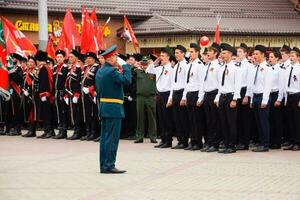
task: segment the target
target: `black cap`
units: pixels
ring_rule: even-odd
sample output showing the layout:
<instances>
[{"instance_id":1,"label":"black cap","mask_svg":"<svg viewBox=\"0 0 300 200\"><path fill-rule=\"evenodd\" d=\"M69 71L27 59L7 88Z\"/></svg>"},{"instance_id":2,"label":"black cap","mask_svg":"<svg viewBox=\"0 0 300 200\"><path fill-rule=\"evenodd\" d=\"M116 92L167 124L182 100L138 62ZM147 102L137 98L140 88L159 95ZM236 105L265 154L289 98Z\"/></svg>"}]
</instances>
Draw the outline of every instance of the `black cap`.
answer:
<instances>
[{"instance_id":1,"label":"black cap","mask_svg":"<svg viewBox=\"0 0 300 200\"><path fill-rule=\"evenodd\" d=\"M223 52L224 51L228 51L232 53L234 56L236 53L236 49L234 47L227 43L222 43L220 46Z\"/></svg>"},{"instance_id":2,"label":"black cap","mask_svg":"<svg viewBox=\"0 0 300 200\"><path fill-rule=\"evenodd\" d=\"M62 55L65 57L66 53L65 51L61 50L57 50L55 53L55 55L61 54Z\"/></svg>"},{"instance_id":3,"label":"black cap","mask_svg":"<svg viewBox=\"0 0 300 200\"><path fill-rule=\"evenodd\" d=\"M149 56L151 60L155 61L157 58L157 56L153 54L150 54Z\"/></svg>"},{"instance_id":4,"label":"black cap","mask_svg":"<svg viewBox=\"0 0 300 200\"><path fill-rule=\"evenodd\" d=\"M125 61L127 60L127 57L124 55L120 53L118 53L118 57Z\"/></svg>"},{"instance_id":5,"label":"black cap","mask_svg":"<svg viewBox=\"0 0 300 200\"><path fill-rule=\"evenodd\" d=\"M210 48L215 49L219 54L221 51L221 46L219 44L215 43L213 43Z\"/></svg>"},{"instance_id":6,"label":"black cap","mask_svg":"<svg viewBox=\"0 0 300 200\"><path fill-rule=\"evenodd\" d=\"M48 53L44 51L38 50L36 54L35 55L35 60L38 61L47 61L48 57Z\"/></svg>"},{"instance_id":7,"label":"black cap","mask_svg":"<svg viewBox=\"0 0 300 200\"><path fill-rule=\"evenodd\" d=\"M200 51L200 49L201 49L199 45L195 43L190 43L190 48L194 48L196 51Z\"/></svg>"},{"instance_id":8,"label":"black cap","mask_svg":"<svg viewBox=\"0 0 300 200\"><path fill-rule=\"evenodd\" d=\"M86 54L86 58L89 57L91 57L95 59L95 61L98 60L97 55L93 52L87 52Z\"/></svg>"},{"instance_id":9,"label":"black cap","mask_svg":"<svg viewBox=\"0 0 300 200\"><path fill-rule=\"evenodd\" d=\"M174 56L170 56L169 61L171 62L172 61L176 63L177 63L177 61L175 57Z\"/></svg>"},{"instance_id":10,"label":"black cap","mask_svg":"<svg viewBox=\"0 0 300 200\"><path fill-rule=\"evenodd\" d=\"M239 47L239 48L243 49L247 52L248 52L248 48L249 49L247 45L245 43L241 43Z\"/></svg>"},{"instance_id":11,"label":"black cap","mask_svg":"<svg viewBox=\"0 0 300 200\"><path fill-rule=\"evenodd\" d=\"M51 57L48 57L46 61L46 63L49 63L47 64L52 63L54 66L55 62Z\"/></svg>"},{"instance_id":12,"label":"black cap","mask_svg":"<svg viewBox=\"0 0 300 200\"><path fill-rule=\"evenodd\" d=\"M272 53L273 53L275 57L281 59L281 54L279 50L275 48L273 50L272 48Z\"/></svg>"},{"instance_id":13,"label":"black cap","mask_svg":"<svg viewBox=\"0 0 300 200\"><path fill-rule=\"evenodd\" d=\"M181 50L184 54L185 53L187 52L186 48L182 45L177 45L175 49Z\"/></svg>"},{"instance_id":14,"label":"black cap","mask_svg":"<svg viewBox=\"0 0 300 200\"><path fill-rule=\"evenodd\" d=\"M290 51L293 51L297 53L299 57L300 53L300 49L296 47L292 47L294 48Z\"/></svg>"},{"instance_id":15,"label":"black cap","mask_svg":"<svg viewBox=\"0 0 300 200\"><path fill-rule=\"evenodd\" d=\"M143 56L141 62L141 64L147 64L150 58L148 57L150 56Z\"/></svg>"},{"instance_id":16,"label":"black cap","mask_svg":"<svg viewBox=\"0 0 300 200\"><path fill-rule=\"evenodd\" d=\"M12 53L14 54L11 54L11 58L12 57L20 61L23 61L27 59L22 56L16 53Z\"/></svg>"},{"instance_id":17,"label":"black cap","mask_svg":"<svg viewBox=\"0 0 300 200\"><path fill-rule=\"evenodd\" d=\"M292 49L288 46L284 44L281 48L280 51L284 51L285 52L290 53L290 52Z\"/></svg>"},{"instance_id":18,"label":"black cap","mask_svg":"<svg viewBox=\"0 0 300 200\"><path fill-rule=\"evenodd\" d=\"M100 55L105 52L104 48L103 50L99 50L98 53L98 55Z\"/></svg>"},{"instance_id":19,"label":"black cap","mask_svg":"<svg viewBox=\"0 0 300 200\"><path fill-rule=\"evenodd\" d=\"M79 57L78 57L81 62L84 63L85 63L85 55L80 53Z\"/></svg>"},{"instance_id":20,"label":"black cap","mask_svg":"<svg viewBox=\"0 0 300 200\"><path fill-rule=\"evenodd\" d=\"M80 53L76 50L74 49L72 50L71 50L70 54L72 54L76 57L79 58Z\"/></svg>"},{"instance_id":21,"label":"black cap","mask_svg":"<svg viewBox=\"0 0 300 200\"><path fill-rule=\"evenodd\" d=\"M265 54L267 52L267 48L263 45L256 45L254 49L255 50L261 51L260 52Z\"/></svg>"}]
</instances>

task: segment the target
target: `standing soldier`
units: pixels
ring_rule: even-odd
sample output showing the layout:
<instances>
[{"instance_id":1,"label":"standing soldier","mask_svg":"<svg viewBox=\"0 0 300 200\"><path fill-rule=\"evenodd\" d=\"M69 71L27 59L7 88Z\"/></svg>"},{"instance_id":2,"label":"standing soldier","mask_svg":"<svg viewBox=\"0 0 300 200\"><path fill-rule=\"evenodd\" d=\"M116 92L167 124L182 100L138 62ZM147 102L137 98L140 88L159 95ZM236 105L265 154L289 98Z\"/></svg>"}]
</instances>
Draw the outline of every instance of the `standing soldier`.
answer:
<instances>
[{"instance_id":1,"label":"standing soldier","mask_svg":"<svg viewBox=\"0 0 300 200\"><path fill-rule=\"evenodd\" d=\"M236 122L237 118L237 100L240 98L241 84L240 68L236 66L232 58L236 51L234 47L226 43L222 43L221 46L222 51L221 54L222 60L224 64L219 71L218 76L218 81L219 85L218 89L218 93L215 99L215 102L219 110L220 125L224 144L225 148L219 149L218 153L224 153L228 154L236 152L237 132L237 126Z\"/></svg>"},{"instance_id":2,"label":"standing soldier","mask_svg":"<svg viewBox=\"0 0 300 200\"><path fill-rule=\"evenodd\" d=\"M160 52L160 59L157 59L154 63L150 64L146 70L147 73L151 74L156 75L156 86L158 94L157 110L158 114L158 118L161 134L162 139L160 143L154 147L157 148L167 148L172 147L172 111L169 106L170 100L172 96L171 86L172 80L172 73L173 69L171 66L169 59L169 52L165 49ZM161 65L158 65L159 61L161 62Z\"/></svg>"},{"instance_id":3,"label":"standing soldier","mask_svg":"<svg viewBox=\"0 0 300 200\"><path fill-rule=\"evenodd\" d=\"M181 45L177 45L175 51L175 57L178 62L175 66L173 72L172 87L173 93L171 101L173 109L173 115L175 123L176 137L177 135L178 144L171 149L183 149L187 147L188 145L188 141L189 135L188 130L189 124L188 126L187 110L186 106L180 104L182 101L184 89L186 84L186 80L188 68L187 62L185 59L186 48L185 47Z\"/></svg>"},{"instance_id":4,"label":"standing soldier","mask_svg":"<svg viewBox=\"0 0 300 200\"><path fill-rule=\"evenodd\" d=\"M103 173L117 174L118 173L125 173L126 171L122 170L118 170L115 166L117 152L120 135L122 119L124 115L123 101L124 97L123 87L126 83L128 86L131 82L131 74L129 65L118 66L117 62L116 49L116 45L114 45L108 49L102 54L106 61L105 63L97 73L96 80L97 95L100 100L99 111L99 115L101 118L101 133L100 156L100 172Z\"/></svg>"},{"instance_id":5,"label":"standing soldier","mask_svg":"<svg viewBox=\"0 0 300 200\"><path fill-rule=\"evenodd\" d=\"M300 50L296 47L295 47L291 50L290 55L291 62L290 66L286 69L285 77L286 99L286 110L289 117L288 122L289 129L287 129L291 132L289 134L291 139L291 143L288 147L284 148L284 150L288 150L299 151L300 149L300 66L299 62Z\"/></svg>"},{"instance_id":6,"label":"standing soldier","mask_svg":"<svg viewBox=\"0 0 300 200\"><path fill-rule=\"evenodd\" d=\"M256 148L251 151L255 152L264 152L269 151L270 131L269 120L270 100L269 102L272 85L272 73L271 69L267 65L267 63L265 59L266 55L267 48L262 45L256 45L254 52L254 57L257 64L256 66L254 78L252 81L253 84L252 89L251 107L253 107L254 111L255 119L258 131L259 140L259 144Z\"/></svg>"},{"instance_id":7,"label":"standing soldier","mask_svg":"<svg viewBox=\"0 0 300 200\"><path fill-rule=\"evenodd\" d=\"M145 109L147 110L147 114L148 130L151 143L157 143L156 139L157 135L156 130L156 111L155 94L156 90L155 81L155 75L146 73L146 70L149 65L149 59L147 56L143 56L141 63L141 67L136 68L135 71L137 78L137 122L136 139L133 143L143 143L144 134L145 130Z\"/></svg>"},{"instance_id":8,"label":"standing soldier","mask_svg":"<svg viewBox=\"0 0 300 200\"><path fill-rule=\"evenodd\" d=\"M22 112L21 105L21 95L22 91L21 88L23 80L23 72L22 67L20 63L20 61L26 59L21 56L17 54L12 54L13 62L14 66L13 68L8 70L9 77L9 81L11 88L10 90L11 96L10 100L7 103L7 122L6 127L7 125L7 131L9 130L6 135L12 136L17 135L21 135Z\"/></svg>"},{"instance_id":9,"label":"standing soldier","mask_svg":"<svg viewBox=\"0 0 300 200\"><path fill-rule=\"evenodd\" d=\"M218 58L221 51L220 45L213 43L211 47L208 48L207 55L207 62L205 66L206 70L204 80L204 84L201 91L199 91L199 98L200 104L204 103L203 104L207 129L207 146L200 151L204 152L213 152L218 150L218 146L221 138L220 134L219 125L218 108L214 102L215 98L218 93L218 73L221 67L217 58Z\"/></svg>"},{"instance_id":10,"label":"standing soldier","mask_svg":"<svg viewBox=\"0 0 300 200\"><path fill-rule=\"evenodd\" d=\"M56 113L59 132L58 135L57 135L52 138L57 139L62 139L67 137L68 121L68 106L64 100L65 90L65 83L69 70L68 65L64 63L64 61L66 53L62 50L57 50L56 53L56 58L57 64L54 66L53 71L54 92L55 102L55 107Z\"/></svg>"},{"instance_id":11,"label":"standing soldier","mask_svg":"<svg viewBox=\"0 0 300 200\"><path fill-rule=\"evenodd\" d=\"M74 125L74 131L72 136L66 139L72 140L75 140L80 139L85 131L85 127L83 127L82 109L81 96L81 74L82 72L81 67L78 62L78 58L80 54L77 50L72 50L69 55L69 65L70 71L68 74L65 85L66 90L65 88L66 93L64 98L67 105L69 105L70 111L70 117L72 125Z\"/></svg>"},{"instance_id":12,"label":"standing soldier","mask_svg":"<svg viewBox=\"0 0 300 200\"><path fill-rule=\"evenodd\" d=\"M81 84L82 90L81 94L84 120L86 131L86 135L81 138L81 140L88 140L88 141L96 139L99 135L98 126L98 114L97 103L95 85L95 79L98 68L99 70L99 66L96 62L98 59L96 54L92 52L87 52L86 55L86 64L83 71L82 72L82 80Z\"/></svg>"},{"instance_id":13,"label":"standing soldier","mask_svg":"<svg viewBox=\"0 0 300 200\"><path fill-rule=\"evenodd\" d=\"M200 61L199 57L200 47L197 43L190 43L190 62L188 65L188 69L186 79L186 86L184 91L181 105L187 105L189 124L190 122L189 130L191 141L189 146L184 150L190 150L194 151L199 150L203 148L203 143L202 139L205 134L205 125L204 110L199 100L199 90L203 91L203 85L206 71L204 64Z\"/></svg>"},{"instance_id":14,"label":"standing soldier","mask_svg":"<svg viewBox=\"0 0 300 200\"><path fill-rule=\"evenodd\" d=\"M35 81L37 81L36 66L36 62L34 57L28 56L27 68L24 74L23 91L23 95L22 104L24 116L24 122L29 124L28 125L28 132L22 137L35 137L36 135L36 121L37 107L35 95L36 91L35 90Z\"/></svg>"},{"instance_id":15,"label":"standing soldier","mask_svg":"<svg viewBox=\"0 0 300 200\"><path fill-rule=\"evenodd\" d=\"M47 139L45 138L50 138L55 135L55 134L52 122L53 105L54 101L52 93L53 91L53 75L52 71L48 65L46 64L47 58L47 52L42 51L38 50L35 56L35 59L37 63L38 71L38 75L39 85L38 94L40 98L39 100L38 119L44 122L43 123L44 133L41 135L36 137L38 138Z\"/></svg>"}]
</instances>

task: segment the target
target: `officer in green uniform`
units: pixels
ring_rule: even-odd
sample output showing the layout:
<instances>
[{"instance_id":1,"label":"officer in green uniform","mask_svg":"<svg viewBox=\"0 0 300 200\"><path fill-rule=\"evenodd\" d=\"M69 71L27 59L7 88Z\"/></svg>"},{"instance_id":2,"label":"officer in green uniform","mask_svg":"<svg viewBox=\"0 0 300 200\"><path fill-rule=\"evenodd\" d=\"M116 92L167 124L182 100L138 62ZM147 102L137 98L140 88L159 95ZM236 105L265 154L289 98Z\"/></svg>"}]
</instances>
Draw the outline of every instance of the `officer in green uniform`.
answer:
<instances>
[{"instance_id":1,"label":"officer in green uniform","mask_svg":"<svg viewBox=\"0 0 300 200\"><path fill-rule=\"evenodd\" d=\"M116 45L114 45L101 54L105 59L106 62L103 65L98 71L96 75L96 84L97 96L100 102L98 109L101 120L101 129L100 152L100 172L103 173L113 174L120 173L125 173L125 170L118 170L115 166L116 157L119 141L122 118L124 118L124 110L123 106L124 98L123 86L131 83L131 73L129 65L125 65L121 66L117 64Z\"/></svg>"},{"instance_id":2,"label":"officer in green uniform","mask_svg":"<svg viewBox=\"0 0 300 200\"><path fill-rule=\"evenodd\" d=\"M144 124L145 120L145 107L147 110L148 130L151 143L157 143L156 139L157 135L156 130L156 118L155 120L156 112L155 92L156 90L156 82L155 75L149 74L145 72L148 66L149 57L144 56L141 62L141 67L136 69L137 79L137 124L136 139L133 143L143 143L143 140L145 128Z\"/></svg>"}]
</instances>

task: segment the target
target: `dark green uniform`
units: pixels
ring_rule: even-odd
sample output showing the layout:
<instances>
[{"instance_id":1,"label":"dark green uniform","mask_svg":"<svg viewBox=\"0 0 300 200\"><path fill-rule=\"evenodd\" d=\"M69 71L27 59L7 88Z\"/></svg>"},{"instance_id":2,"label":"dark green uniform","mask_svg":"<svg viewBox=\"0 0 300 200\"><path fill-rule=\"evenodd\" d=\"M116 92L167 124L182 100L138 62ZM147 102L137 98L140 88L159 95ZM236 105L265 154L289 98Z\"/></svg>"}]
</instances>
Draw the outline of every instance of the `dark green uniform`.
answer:
<instances>
[{"instance_id":1,"label":"dark green uniform","mask_svg":"<svg viewBox=\"0 0 300 200\"><path fill-rule=\"evenodd\" d=\"M145 125L144 127L145 117L145 108L147 109L148 121L148 127L149 137L154 140L155 140L157 136L156 129L156 122L155 118L156 116L156 109L155 96L156 86L155 75L149 74L144 71L145 70L140 69L136 69L137 77L137 124L136 139L138 140L143 138L144 137Z\"/></svg>"}]
</instances>

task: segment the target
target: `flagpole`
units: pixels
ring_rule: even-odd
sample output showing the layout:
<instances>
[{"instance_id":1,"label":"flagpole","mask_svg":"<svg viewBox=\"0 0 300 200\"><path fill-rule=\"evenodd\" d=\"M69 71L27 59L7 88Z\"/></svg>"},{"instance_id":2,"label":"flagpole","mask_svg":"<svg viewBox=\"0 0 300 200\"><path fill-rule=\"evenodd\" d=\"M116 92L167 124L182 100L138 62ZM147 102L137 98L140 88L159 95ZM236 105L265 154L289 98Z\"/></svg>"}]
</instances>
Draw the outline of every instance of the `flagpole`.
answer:
<instances>
[{"instance_id":1,"label":"flagpole","mask_svg":"<svg viewBox=\"0 0 300 200\"><path fill-rule=\"evenodd\" d=\"M75 43L75 39L73 33L72 36L72 47L74 50L76 46Z\"/></svg>"},{"instance_id":2,"label":"flagpole","mask_svg":"<svg viewBox=\"0 0 300 200\"><path fill-rule=\"evenodd\" d=\"M38 14L39 32L39 49L44 51L46 48L47 43L48 39L48 17L47 4L47 0L39 0L38 3Z\"/></svg>"}]
</instances>

